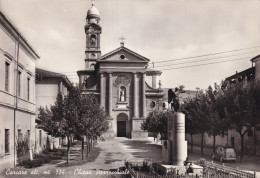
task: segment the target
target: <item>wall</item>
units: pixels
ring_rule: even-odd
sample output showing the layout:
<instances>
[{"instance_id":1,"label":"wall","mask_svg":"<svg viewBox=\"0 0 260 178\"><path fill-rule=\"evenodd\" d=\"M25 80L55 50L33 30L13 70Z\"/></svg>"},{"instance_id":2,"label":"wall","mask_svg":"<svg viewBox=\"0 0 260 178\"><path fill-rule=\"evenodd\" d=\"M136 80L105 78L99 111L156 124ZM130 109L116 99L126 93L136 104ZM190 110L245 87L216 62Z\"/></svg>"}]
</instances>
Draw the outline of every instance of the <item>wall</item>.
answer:
<instances>
[{"instance_id":1,"label":"wall","mask_svg":"<svg viewBox=\"0 0 260 178\"><path fill-rule=\"evenodd\" d=\"M18 135L17 131L20 130L25 137L28 130L30 131L30 148L33 149L35 148L35 83L34 85L35 77L35 61L37 57L33 55L27 43L22 38L19 43L19 49L18 46L18 33L14 29L5 19L1 13L0 15L0 37L1 41L0 46L0 82L0 105L0 169L9 168L15 166L16 162L16 148L15 148ZM9 88L6 92L5 85L5 64L7 61L9 64ZM21 74L21 96L16 95L17 93L17 67ZM5 153L5 129L9 129L9 153ZM28 98L28 89L27 78L30 78L29 101ZM29 55L29 51L31 52Z\"/></svg>"},{"instance_id":2,"label":"wall","mask_svg":"<svg viewBox=\"0 0 260 178\"><path fill-rule=\"evenodd\" d=\"M13 133L14 127L14 112L12 108L4 107L0 106L0 122L1 120L0 129L0 170L1 172L1 168L9 167L13 167L14 165L14 131ZM10 132L9 139L9 148L10 152L7 154L5 154L5 129L9 129L9 134Z\"/></svg>"},{"instance_id":3,"label":"wall","mask_svg":"<svg viewBox=\"0 0 260 178\"><path fill-rule=\"evenodd\" d=\"M53 78L49 77L51 78L43 78L42 81L37 81L36 86L36 101L37 115L40 107L45 107L47 106L50 110L50 106L55 104L58 92L60 92L64 95L68 95L68 90L64 83L63 83L61 78ZM44 148L47 148L47 137L49 138L50 146L51 149L60 147L61 145L59 138L53 138L53 137L49 135L41 129L40 129L36 129L36 135L37 145L38 147L37 152L41 152ZM41 130L42 134L42 146L39 145L39 134L40 130Z\"/></svg>"},{"instance_id":4,"label":"wall","mask_svg":"<svg viewBox=\"0 0 260 178\"><path fill-rule=\"evenodd\" d=\"M259 58L255 60L255 79L259 79L260 81L260 58Z\"/></svg>"},{"instance_id":5,"label":"wall","mask_svg":"<svg viewBox=\"0 0 260 178\"><path fill-rule=\"evenodd\" d=\"M38 82L36 85L36 104L37 109L41 106L43 107L48 106L46 107L50 108L50 105L54 105L58 92L59 87L58 84L51 81L50 83L45 82L40 84Z\"/></svg>"},{"instance_id":6,"label":"wall","mask_svg":"<svg viewBox=\"0 0 260 178\"><path fill-rule=\"evenodd\" d=\"M225 136L217 136L216 139L216 147L219 146L232 146L231 140L233 136L234 142L234 148L239 152L241 148L241 140L240 136L236 131L232 130L231 129L228 133L228 136L224 135ZM248 136L248 134L247 133L244 137L244 141L245 153L251 154L253 153L254 145L254 137L252 136ZM213 136L210 136L206 134L204 134L204 146L208 147L212 147L213 145ZM260 150L259 152L260 146L260 131L256 131L255 133L256 137L256 145L257 155L260 155ZM198 145L200 146L201 135L200 134L197 134L193 135L193 143L194 145ZM185 135L186 139L190 145L191 142L190 135L188 134Z\"/></svg>"}]
</instances>

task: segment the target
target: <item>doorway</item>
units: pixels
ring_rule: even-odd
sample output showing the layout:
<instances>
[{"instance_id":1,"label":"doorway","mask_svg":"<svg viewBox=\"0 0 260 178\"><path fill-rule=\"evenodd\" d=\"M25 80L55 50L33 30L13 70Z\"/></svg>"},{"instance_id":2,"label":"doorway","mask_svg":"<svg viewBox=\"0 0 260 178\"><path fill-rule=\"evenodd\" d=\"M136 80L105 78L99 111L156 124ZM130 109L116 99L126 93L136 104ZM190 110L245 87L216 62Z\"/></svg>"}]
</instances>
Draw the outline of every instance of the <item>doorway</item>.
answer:
<instances>
[{"instance_id":1,"label":"doorway","mask_svg":"<svg viewBox=\"0 0 260 178\"><path fill-rule=\"evenodd\" d=\"M126 137L126 121L117 121L117 137Z\"/></svg>"},{"instance_id":2,"label":"doorway","mask_svg":"<svg viewBox=\"0 0 260 178\"><path fill-rule=\"evenodd\" d=\"M234 137L231 137L231 147L235 147L235 141Z\"/></svg>"}]
</instances>

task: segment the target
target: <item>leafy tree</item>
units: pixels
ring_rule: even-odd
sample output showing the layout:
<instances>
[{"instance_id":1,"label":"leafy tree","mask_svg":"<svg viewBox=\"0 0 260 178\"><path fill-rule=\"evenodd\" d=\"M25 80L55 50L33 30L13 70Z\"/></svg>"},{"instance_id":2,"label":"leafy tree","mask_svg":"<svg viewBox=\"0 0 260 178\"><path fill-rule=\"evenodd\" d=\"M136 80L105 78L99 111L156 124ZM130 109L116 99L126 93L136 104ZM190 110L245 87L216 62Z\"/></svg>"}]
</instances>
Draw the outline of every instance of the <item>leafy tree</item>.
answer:
<instances>
[{"instance_id":1,"label":"leafy tree","mask_svg":"<svg viewBox=\"0 0 260 178\"><path fill-rule=\"evenodd\" d=\"M222 101L223 97L223 92L221 88L215 82L215 89L214 91L210 85L206 91L206 93L210 100L210 112L208 117L209 123L209 128L207 131L208 134L213 136L213 153L215 153L216 137L216 136L225 134L227 133L229 128L230 128L230 123L228 118L226 117L227 115L225 111L225 106Z\"/></svg>"},{"instance_id":2,"label":"leafy tree","mask_svg":"<svg viewBox=\"0 0 260 178\"><path fill-rule=\"evenodd\" d=\"M66 115L65 117L68 122L67 122L70 126L70 128L72 132L68 132L71 134L77 135L80 139L82 142L82 159L84 159L84 136L86 136L87 140L87 146L88 144L87 150L88 148L87 153L89 153L91 148L93 147L93 140L96 139L101 136L104 132L108 130L108 124L107 120L108 116L100 106L93 95L87 95L81 94L81 90L77 87L73 87L70 91L69 95L66 97L65 101L65 105Z\"/></svg>"},{"instance_id":3,"label":"leafy tree","mask_svg":"<svg viewBox=\"0 0 260 178\"><path fill-rule=\"evenodd\" d=\"M87 140L87 154L88 154L93 144L93 140L95 139L95 140L99 137L101 137L103 133L107 131L109 129L107 120L108 116L100 106L96 100L94 95L86 95L80 94L80 90L76 89L75 93L76 92L78 96L77 108L73 109L77 111L77 118L76 116L77 122L76 126L77 130L77 133L82 141L82 159L84 159L84 152L83 154L84 146L84 136L86 136Z\"/></svg>"},{"instance_id":4,"label":"leafy tree","mask_svg":"<svg viewBox=\"0 0 260 178\"><path fill-rule=\"evenodd\" d=\"M39 117L41 121L42 128L49 134L53 136L67 137L68 141L67 148L67 161L69 163L71 138L75 136L81 140L82 140L82 160L84 157L83 153L84 147L84 136L87 136L88 140L88 144L90 147L89 140L93 141L93 138L99 137L108 129L107 116L105 112L101 109L96 101L93 96L82 95L78 87L72 87L70 90L68 96L63 97L60 92L57 96L57 99L54 105L50 109L46 108L40 108L40 112Z\"/></svg>"},{"instance_id":5,"label":"leafy tree","mask_svg":"<svg viewBox=\"0 0 260 178\"><path fill-rule=\"evenodd\" d=\"M201 138L201 153L203 156L204 140L204 134L208 131L209 127L208 117L210 112L210 102L209 98L203 91L199 91L197 95L194 99L194 103L195 105L193 113L196 120L197 130L199 134L200 132Z\"/></svg>"},{"instance_id":6,"label":"leafy tree","mask_svg":"<svg viewBox=\"0 0 260 178\"><path fill-rule=\"evenodd\" d=\"M65 112L64 109L64 102L63 97L61 93L58 93L57 98L56 96L56 101L54 105L50 107L50 109L46 106L45 108L41 107L39 109L39 113L38 117L40 120L40 128L41 126L46 133L55 137L63 137L65 136L63 131L61 125L64 121L63 122Z\"/></svg>"},{"instance_id":7,"label":"leafy tree","mask_svg":"<svg viewBox=\"0 0 260 178\"><path fill-rule=\"evenodd\" d=\"M242 160L244 153L244 137L248 132L250 130L254 127L260 124L259 115L259 92L260 92L259 88L259 83L255 81L251 81L253 82L241 82L228 86L224 89L224 93L223 102L225 103L228 114L228 116L230 119L232 123L232 128L238 133L239 133L241 140L241 150L240 159Z\"/></svg>"},{"instance_id":8,"label":"leafy tree","mask_svg":"<svg viewBox=\"0 0 260 178\"><path fill-rule=\"evenodd\" d=\"M184 100L184 102L181 106L181 113L182 111L185 115L185 132L189 134L191 138L191 152L193 152L193 135L197 133L197 118L193 116L197 115L196 114L196 106L194 101L195 100L190 98L186 100Z\"/></svg>"},{"instance_id":9,"label":"leafy tree","mask_svg":"<svg viewBox=\"0 0 260 178\"><path fill-rule=\"evenodd\" d=\"M150 112L146 118L146 119L143 124L142 122L141 128L142 130L155 133L159 133L163 136L161 137L166 137L163 139L166 139L167 133L167 126L168 118L169 118L173 117L174 111L170 110L164 111L155 110L151 112Z\"/></svg>"}]
</instances>

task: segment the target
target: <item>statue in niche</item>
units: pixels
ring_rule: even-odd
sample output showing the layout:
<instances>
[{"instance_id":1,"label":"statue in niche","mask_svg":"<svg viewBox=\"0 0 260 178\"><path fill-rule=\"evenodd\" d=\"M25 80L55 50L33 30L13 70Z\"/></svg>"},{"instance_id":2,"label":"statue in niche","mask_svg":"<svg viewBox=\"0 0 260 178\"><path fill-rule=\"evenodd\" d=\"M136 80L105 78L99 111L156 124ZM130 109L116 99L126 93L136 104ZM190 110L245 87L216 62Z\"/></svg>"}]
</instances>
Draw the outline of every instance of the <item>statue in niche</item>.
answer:
<instances>
[{"instance_id":1,"label":"statue in niche","mask_svg":"<svg viewBox=\"0 0 260 178\"><path fill-rule=\"evenodd\" d=\"M125 87L120 87L120 101L124 102L125 100L126 102L125 91Z\"/></svg>"}]
</instances>

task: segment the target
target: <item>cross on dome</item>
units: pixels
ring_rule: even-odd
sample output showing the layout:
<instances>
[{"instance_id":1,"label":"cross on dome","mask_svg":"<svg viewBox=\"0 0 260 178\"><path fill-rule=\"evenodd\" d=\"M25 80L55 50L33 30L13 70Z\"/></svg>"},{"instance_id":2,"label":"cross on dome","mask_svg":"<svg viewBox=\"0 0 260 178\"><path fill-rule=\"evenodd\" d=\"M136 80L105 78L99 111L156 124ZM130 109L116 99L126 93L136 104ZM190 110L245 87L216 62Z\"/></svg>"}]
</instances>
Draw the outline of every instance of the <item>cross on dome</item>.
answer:
<instances>
[{"instance_id":1,"label":"cross on dome","mask_svg":"<svg viewBox=\"0 0 260 178\"><path fill-rule=\"evenodd\" d=\"M92 7L93 5L94 7L95 1L96 0L91 0Z\"/></svg>"},{"instance_id":2,"label":"cross on dome","mask_svg":"<svg viewBox=\"0 0 260 178\"><path fill-rule=\"evenodd\" d=\"M127 38L124 38L122 35L119 39L122 41L120 42L125 42L123 41Z\"/></svg>"},{"instance_id":3,"label":"cross on dome","mask_svg":"<svg viewBox=\"0 0 260 178\"><path fill-rule=\"evenodd\" d=\"M120 42L121 46L124 46L124 40L127 39L122 36L118 39L122 41Z\"/></svg>"}]
</instances>

